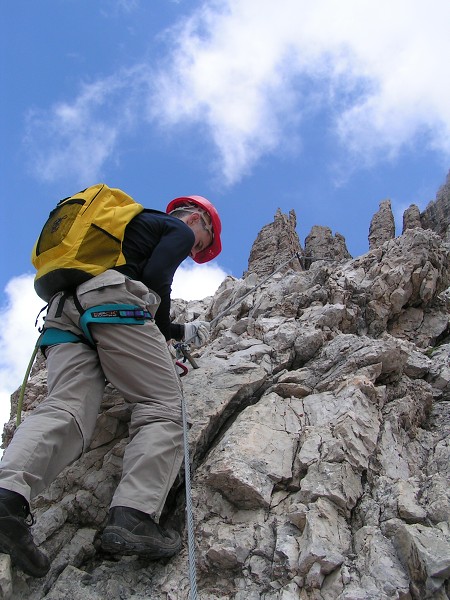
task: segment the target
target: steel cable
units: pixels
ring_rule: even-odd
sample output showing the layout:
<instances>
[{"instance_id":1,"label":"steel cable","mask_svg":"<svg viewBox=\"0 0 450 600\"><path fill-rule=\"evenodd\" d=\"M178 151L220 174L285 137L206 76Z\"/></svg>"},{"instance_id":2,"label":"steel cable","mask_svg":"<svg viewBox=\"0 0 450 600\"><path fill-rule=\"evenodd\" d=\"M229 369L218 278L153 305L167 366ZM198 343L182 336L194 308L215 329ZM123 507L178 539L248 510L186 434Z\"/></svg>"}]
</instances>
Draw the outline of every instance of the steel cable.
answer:
<instances>
[{"instance_id":1,"label":"steel cable","mask_svg":"<svg viewBox=\"0 0 450 600\"><path fill-rule=\"evenodd\" d=\"M185 482L186 498L186 517L188 541L188 569L190 588L190 600L198 600L197 589L196 564L194 526L191 487L191 468L189 454L188 426L186 401L183 395L182 402L182 415L183 427L184 449Z\"/></svg>"}]
</instances>

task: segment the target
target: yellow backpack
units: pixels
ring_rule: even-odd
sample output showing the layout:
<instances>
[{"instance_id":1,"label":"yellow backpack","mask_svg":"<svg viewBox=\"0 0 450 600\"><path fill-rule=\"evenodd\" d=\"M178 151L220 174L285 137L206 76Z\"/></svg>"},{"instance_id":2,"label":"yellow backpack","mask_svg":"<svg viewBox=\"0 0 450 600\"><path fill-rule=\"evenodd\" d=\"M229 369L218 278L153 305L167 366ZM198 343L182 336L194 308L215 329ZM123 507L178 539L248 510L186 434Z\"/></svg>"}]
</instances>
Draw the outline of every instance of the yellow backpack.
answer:
<instances>
[{"instance_id":1,"label":"yellow backpack","mask_svg":"<svg viewBox=\"0 0 450 600\"><path fill-rule=\"evenodd\" d=\"M86 189L71 197L61 200L50 214L32 251L32 262L37 270L34 285L37 294L43 299L47 301L58 291L73 289L80 284L112 267L127 263L121 250L125 229L132 218L144 210L144 207L120 189L109 188L106 184L97 184Z\"/></svg>"}]
</instances>

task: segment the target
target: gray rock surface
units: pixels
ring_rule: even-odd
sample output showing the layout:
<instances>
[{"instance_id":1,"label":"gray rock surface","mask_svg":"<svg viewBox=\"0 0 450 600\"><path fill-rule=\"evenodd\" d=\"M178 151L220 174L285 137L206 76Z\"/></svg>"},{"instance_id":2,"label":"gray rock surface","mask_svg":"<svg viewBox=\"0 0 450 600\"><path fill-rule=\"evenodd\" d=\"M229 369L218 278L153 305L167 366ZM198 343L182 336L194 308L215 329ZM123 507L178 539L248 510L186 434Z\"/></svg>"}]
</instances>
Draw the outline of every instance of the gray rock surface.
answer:
<instances>
[{"instance_id":1,"label":"gray rock surface","mask_svg":"<svg viewBox=\"0 0 450 600\"><path fill-rule=\"evenodd\" d=\"M264 226L259 233L251 249L246 275L253 273L262 278L267 276L296 253L303 254L298 235L296 231L296 215L294 210L290 211L289 215L283 214L280 209L277 209L273 222ZM297 271L302 269L298 260L290 263L290 268Z\"/></svg>"},{"instance_id":2,"label":"gray rock surface","mask_svg":"<svg viewBox=\"0 0 450 600\"><path fill-rule=\"evenodd\" d=\"M369 248L372 250L380 247L385 242L394 238L395 236L395 223L391 206L391 201L388 199L380 202L379 208L378 212L374 215L371 221L369 231Z\"/></svg>"},{"instance_id":3,"label":"gray rock surface","mask_svg":"<svg viewBox=\"0 0 450 600\"><path fill-rule=\"evenodd\" d=\"M416 204L410 205L403 214L403 234L406 229L420 227L418 228L430 229L437 233L445 242L450 243L450 173L449 171L446 181L437 192L436 199L430 202L421 214Z\"/></svg>"},{"instance_id":4,"label":"gray rock surface","mask_svg":"<svg viewBox=\"0 0 450 600\"><path fill-rule=\"evenodd\" d=\"M314 261L323 260L335 261L339 262L352 258L346 246L345 237L338 233L333 236L330 227L327 227L314 225L305 240L305 265L308 269Z\"/></svg>"},{"instance_id":5,"label":"gray rock surface","mask_svg":"<svg viewBox=\"0 0 450 600\"><path fill-rule=\"evenodd\" d=\"M430 202L420 216L422 227L431 229L437 233L448 243L450 243L450 173L449 171L446 181L439 190L434 201Z\"/></svg>"},{"instance_id":6,"label":"gray rock surface","mask_svg":"<svg viewBox=\"0 0 450 600\"><path fill-rule=\"evenodd\" d=\"M407 228L402 236L388 240L361 257L340 263L316 262L306 271L287 269L246 295L279 262L278 243L287 227L289 243L282 252L293 251L292 219L278 217L275 226L261 234L244 279L226 278L213 297L200 302L174 302L174 317L181 322L199 317L210 320L220 315L207 345L193 352L199 366L182 379L192 426L189 432L192 466L192 497L195 525L198 597L202 600L401 600L447 599L449 592L450 564L450 317L450 246L430 229ZM43 580L33 579L10 567L9 558L0 555L0 591L4 598L67 600L127 599L184 600L189 598L187 543L178 557L154 563L133 557L112 557L101 552L99 539L120 470L127 437L128 407L118 393L108 385L90 450L65 470L33 504L35 539L52 560L51 570ZM185 539L183 471L168 498L164 519L182 532ZM45 398L45 363L39 358L26 391L24 417ZM15 428L12 420L5 429L4 439L7 444Z\"/></svg>"},{"instance_id":7,"label":"gray rock surface","mask_svg":"<svg viewBox=\"0 0 450 600\"><path fill-rule=\"evenodd\" d=\"M416 228L417 227L422 228L422 225L420 215L420 210L418 206L412 203L405 211L403 215L403 227L402 234L408 229Z\"/></svg>"}]
</instances>

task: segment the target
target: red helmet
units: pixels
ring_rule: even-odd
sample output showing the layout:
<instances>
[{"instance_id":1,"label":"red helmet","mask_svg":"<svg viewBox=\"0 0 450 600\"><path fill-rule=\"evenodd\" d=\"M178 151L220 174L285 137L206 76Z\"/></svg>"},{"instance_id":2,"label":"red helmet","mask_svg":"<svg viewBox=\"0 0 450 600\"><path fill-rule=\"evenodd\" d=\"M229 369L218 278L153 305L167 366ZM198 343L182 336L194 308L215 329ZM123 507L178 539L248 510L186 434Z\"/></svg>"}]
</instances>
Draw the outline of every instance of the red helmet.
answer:
<instances>
[{"instance_id":1,"label":"red helmet","mask_svg":"<svg viewBox=\"0 0 450 600\"><path fill-rule=\"evenodd\" d=\"M203 197L194 195L194 196L179 197L171 201L166 208L166 213L170 213L176 209L188 205L192 205L197 206L208 214L211 220L213 241L208 247L196 254L193 260L199 264L207 262L215 258L221 251L222 247L220 238L221 232L221 221L217 211L213 204Z\"/></svg>"}]
</instances>

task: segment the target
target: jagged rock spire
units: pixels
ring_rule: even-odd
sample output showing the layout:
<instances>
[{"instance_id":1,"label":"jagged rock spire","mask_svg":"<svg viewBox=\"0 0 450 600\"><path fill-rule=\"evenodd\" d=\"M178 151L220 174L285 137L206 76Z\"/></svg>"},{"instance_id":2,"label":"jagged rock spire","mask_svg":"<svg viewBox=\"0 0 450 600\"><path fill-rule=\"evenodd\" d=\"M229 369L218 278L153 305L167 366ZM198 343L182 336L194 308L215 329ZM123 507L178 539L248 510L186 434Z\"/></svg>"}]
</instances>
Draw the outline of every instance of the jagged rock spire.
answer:
<instances>
[{"instance_id":1,"label":"jagged rock spire","mask_svg":"<svg viewBox=\"0 0 450 600\"><path fill-rule=\"evenodd\" d=\"M439 190L434 201L430 202L420 216L423 229L431 229L440 235L445 241L450 242L450 171L447 176L446 182Z\"/></svg>"},{"instance_id":2,"label":"jagged rock spire","mask_svg":"<svg viewBox=\"0 0 450 600\"><path fill-rule=\"evenodd\" d=\"M403 218L403 233L408 229L416 228L431 229L447 242L450 242L450 171L445 184L441 186L436 195L436 199L430 202L421 214L417 204L411 204L404 213Z\"/></svg>"},{"instance_id":3,"label":"jagged rock spire","mask_svg":"<svg viewBox=\"0 0 450 600\"><path fill-rule=\"evenodd\" d=\"M314 225L311 230L305 241L305 267L308 268L313 261L323 259L327 260L340 261L352 258L346 246L345 237L338 233L333 236L332 231L329 227Z\"/></svg>"},{"instance_id":4,"label":"jagged rock spire","mask_svg":"<svg viewBox=\"0 0 450 600\"><path fill-rule=\"evenodd\" d=\"M395 236L395 223L391 206L391 201L388 199L380 202L379 208L378 212L374 215L371 221L369 231L369 246L370 250L380 247L385 242L394 238Z\"/></svg>"},{"instance_id":5,"label":"jagged rock spire","mask_svg":"<svg viewBox=\"0 0 450 600\"><path fill-rule=\"evenodd\" d=\"M293 254L298 253L303 254L299 238L296 232L296 215L293 209L286 215L278 208L275 214L273 222L263 227L259 233L252 247L248 263L248 270L244 275L246 276L253 272L261 277L265 277L271 273L284 262L288 260ZM292 261L285 269L291 268L295 270L302 270L299 261Z\"/></svg>"},{"instance_id":6,"label":"jagged rock spire","mask_svg":"<svg viewBox=\"0 0 450 600\"><path fill-rule=\"evenodd\" d=\"M419 207L415 204L411 204L405 211L403 215L403 225L402 234L408 229L418 228L422 228L420 216L420 212Z\"/></svg>"}]
</instances>

